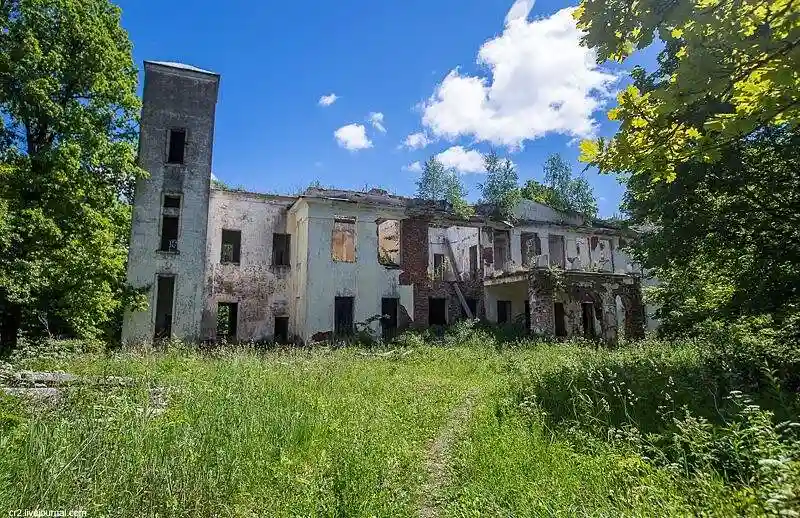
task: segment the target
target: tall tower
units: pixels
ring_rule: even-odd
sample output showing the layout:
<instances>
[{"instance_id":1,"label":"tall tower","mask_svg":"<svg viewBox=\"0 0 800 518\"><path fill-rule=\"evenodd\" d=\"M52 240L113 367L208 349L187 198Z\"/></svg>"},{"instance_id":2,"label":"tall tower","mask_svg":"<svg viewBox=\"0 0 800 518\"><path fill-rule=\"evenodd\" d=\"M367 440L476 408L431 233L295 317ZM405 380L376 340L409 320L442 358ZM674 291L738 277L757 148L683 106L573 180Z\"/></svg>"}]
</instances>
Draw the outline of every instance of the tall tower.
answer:
<instances>
[{"instance_id":1,"label":"tall tower","mask_svg":"<svg viewBox=\"0 0 800 518\"><path fill-rule=\"evenodd\" d=\"M143 105L140 127L139 164L149 173L149 177L138 181L135 190L127 279L133 287L148 288L148 309L138 312L128 312L125 317L122 339L124 343L150 342L154 339L173 337L192 340L200 337L208 214L215 112L220 78L218 74L178 63L145 61Z\"/></svg>"}]
</instances>

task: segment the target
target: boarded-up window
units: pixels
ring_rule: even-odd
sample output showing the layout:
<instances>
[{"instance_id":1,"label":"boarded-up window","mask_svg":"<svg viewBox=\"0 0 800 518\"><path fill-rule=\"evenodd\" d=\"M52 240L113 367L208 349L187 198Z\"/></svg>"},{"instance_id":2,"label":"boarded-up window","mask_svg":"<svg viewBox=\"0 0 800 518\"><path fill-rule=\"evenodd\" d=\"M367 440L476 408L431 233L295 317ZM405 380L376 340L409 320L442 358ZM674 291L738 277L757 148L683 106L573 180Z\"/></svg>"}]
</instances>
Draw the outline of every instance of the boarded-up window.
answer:
<instances>
[{"instance_id":1,"label":"boarded-up window","mask_svg":"<svg viewBox=\"0 0 800 518\"><path fill-rule=\"evenodd\" d=\"M273 243L272 264L275 266L290 266L290 252L291 234L273 233Z\"/></svg>"},{"instance_id":2,"label":"boarded-up window","mask_svg":"<svg viewBox=\"0 0 800 518\"><path fill-rule=\"evenodd\" d=\"M561 268L565 268L565 243L563 235L551 234L548 237L550 264Z\"/></svg>"},{"instance_id":3,"label":"boarded-up window","mask_svg":"<svg viewBox=\"0 0 800 518\"><path fill-rule=\"evenodd\" d=\"M222 230L221 259L219 260L223 263L233 263L238 264L240 261L241 235L241 231L235 230Z\"/></svg>"},{"instance_id":4,"label":"boarded-up window","mask_svg":"<svg viewBox=\"0 0 800 518\"><path fill-rule=\"evenodd\" d=\"M400 225L398 220L385 220L378 223L377 227L378 237L378 259L379 263L385 266L399 266L400 262Z\"/></svg>"},{"instance_id":5,"label":"boarded-up window","mask_svg":"<svg viewBox=\"0 0 800 518\"><path fill-rule=\"evenodd\" d=\"M355 262L355 219L351 218L341 218L335 217L332 238L332 258L334 261L347 262Z\"/></svg>"}]
</instances>

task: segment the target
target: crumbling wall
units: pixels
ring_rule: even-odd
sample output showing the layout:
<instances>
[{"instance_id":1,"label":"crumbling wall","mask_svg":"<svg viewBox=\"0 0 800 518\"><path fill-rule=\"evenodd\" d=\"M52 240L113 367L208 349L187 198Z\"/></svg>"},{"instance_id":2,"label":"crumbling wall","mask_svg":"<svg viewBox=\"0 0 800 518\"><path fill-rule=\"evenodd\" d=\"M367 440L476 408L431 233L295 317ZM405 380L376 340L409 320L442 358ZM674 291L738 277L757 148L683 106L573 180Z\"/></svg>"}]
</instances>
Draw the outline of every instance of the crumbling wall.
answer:
<instances>
[{"instance_id":1,"label":"crumbling wall","mask_svg":"<svg viewBox=\"0 0 800 518\"><path fill-rule=\"evenodd\" d=\"M544 269L534 269L529 272L529 297L531 309L531 333L542 335L555 335L554 303L559 302L564 304L566 336L583 336L583 303L592 303L595 311L593 318L597 337L608 343L617 343L622 330L618 328L618 319L617 296L620 299L624 313L624 337L632 340L644 338L645 314L639 278L629 276L597 273L569 272L553 273Z\"/></svg>"},{"instance_id":2,"label":"crumbling wall","mask_svg":"<svg viewBox=\"0 0 800 518\"><path fill-rule=\"evenodd\" d=\"M292 200L279 197L269 197L248 193L212 190L210 198L210 212L207 243L206 292L202 323L204 338L216 340L217 310L220 302L234 302L238 304L237 339L242 340L269 340L274 336L274 317L291 317L292 267L273 265L273 233L287 233L286 211ZM223 229L241 231L241 248L239 264L221 263L221 235ZM290 327L290 334L296 332Z\"/></svg>"}]
</instances>

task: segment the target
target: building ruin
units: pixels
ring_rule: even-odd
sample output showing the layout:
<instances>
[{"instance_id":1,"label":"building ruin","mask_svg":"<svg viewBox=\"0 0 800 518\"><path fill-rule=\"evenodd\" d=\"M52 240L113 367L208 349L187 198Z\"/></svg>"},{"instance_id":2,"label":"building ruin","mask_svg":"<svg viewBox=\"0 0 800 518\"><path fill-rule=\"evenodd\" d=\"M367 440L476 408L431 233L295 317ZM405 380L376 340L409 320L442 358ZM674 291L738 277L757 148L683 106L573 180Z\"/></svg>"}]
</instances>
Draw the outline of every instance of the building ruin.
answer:
<instances>
[{"instance_id":1,"label":"building ruin","mask_svg":"<svg viewBox=\"0 0 800 518\"><path fill-rule=\"evenodd\" d=\"M150 173L136 185L127 282L148 292L148 309L125 314L123 342L146 342L169 337L193 340L277 341L287 343L306 343L353 333L357 325L377 337L389 338L403 329L447 325L461 318L477 318L504 325L516 325L534 334L567 337L581 335L615 343L619 337L641 338L647 325L639 271L622 249L626 235L622 230L525 200L516 208L514 222L500 221L483 212L467 220L457 217L445 204L392 195L378 188L365 192L312 188L295 197L216 189L211 186L211 159L219 75L187 65L146 61L139 158L141 166Z\"/></svg>"}]
</instances>

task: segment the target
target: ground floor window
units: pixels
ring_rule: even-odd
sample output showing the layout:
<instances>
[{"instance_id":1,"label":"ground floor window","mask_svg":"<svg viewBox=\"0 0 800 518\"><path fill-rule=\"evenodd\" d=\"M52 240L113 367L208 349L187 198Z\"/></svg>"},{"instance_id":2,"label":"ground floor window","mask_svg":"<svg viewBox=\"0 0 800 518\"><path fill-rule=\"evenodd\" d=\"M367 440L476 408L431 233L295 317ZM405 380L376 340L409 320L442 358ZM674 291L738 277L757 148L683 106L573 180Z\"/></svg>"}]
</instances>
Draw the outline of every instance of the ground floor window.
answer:
<instances>
[{"instance_id":1,"label":"ground floor window","mask_svg":"<svg viewBox=\"0 0 800 518\"><path fill-rule=\"evenodd\" d=\"M497 300L497 324L507 324L511 322L511 301L503 300Z\"/></svg>"}]
</instances>

